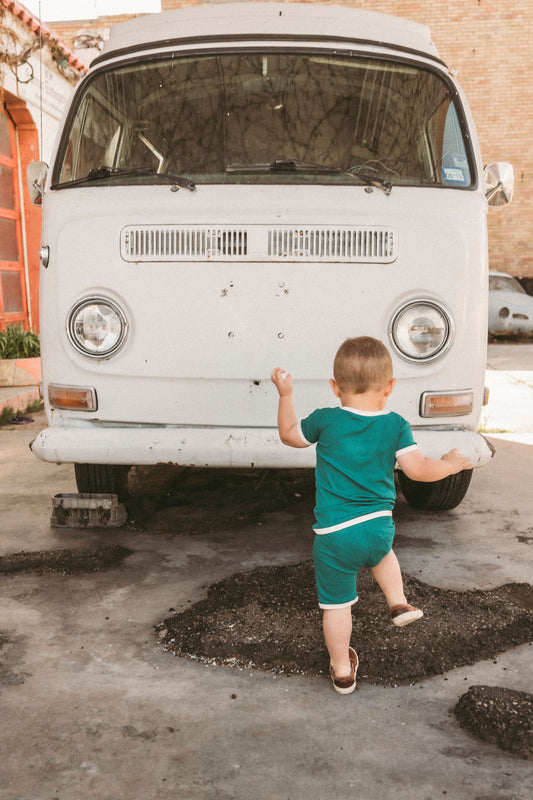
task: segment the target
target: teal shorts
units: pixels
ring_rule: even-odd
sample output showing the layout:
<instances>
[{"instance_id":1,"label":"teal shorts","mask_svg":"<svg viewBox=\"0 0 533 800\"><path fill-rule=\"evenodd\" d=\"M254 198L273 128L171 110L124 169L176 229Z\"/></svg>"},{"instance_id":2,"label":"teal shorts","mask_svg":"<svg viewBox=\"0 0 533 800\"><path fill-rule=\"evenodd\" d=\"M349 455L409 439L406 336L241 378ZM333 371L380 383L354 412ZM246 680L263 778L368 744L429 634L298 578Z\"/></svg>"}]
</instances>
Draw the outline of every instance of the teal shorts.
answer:
<instances>
[{"instance_id":1,"label":"teal shorts","mask_svg":"<svg viewBox=\"0 0 533 800\"><path fill-rule=\"evenodd\" d=\"M315 534L313 555L319 604L320 608L329 608L350 606L357 601L357 576L361 567L375 567L392 550L395 528L393 518L387 516L369 520L344 529L326 534Z\"/></svg>"}]
</instances>

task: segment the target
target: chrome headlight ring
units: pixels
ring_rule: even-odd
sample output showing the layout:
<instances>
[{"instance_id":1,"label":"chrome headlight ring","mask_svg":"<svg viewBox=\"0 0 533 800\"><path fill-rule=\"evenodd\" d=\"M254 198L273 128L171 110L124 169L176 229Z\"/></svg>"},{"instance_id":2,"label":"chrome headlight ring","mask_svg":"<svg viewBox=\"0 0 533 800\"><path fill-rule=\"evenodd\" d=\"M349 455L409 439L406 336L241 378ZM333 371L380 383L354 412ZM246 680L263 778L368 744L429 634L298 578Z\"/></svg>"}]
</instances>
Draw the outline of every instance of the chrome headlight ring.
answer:
<instances>
[{"instance_id":1,"label":"chrome headlight ring","mask_svg":"<svg viewBox=\"0 0 533 800\"><path fill-rule=\"evenodd\" d=\"M76 350L86 356L100 359L109 357L117 353L124 344L128 331L128 323L124 313L117 303L105 297L88 297L75 304L67 316L67 333L69 341Z\"/></svg>"},{"instance_id":2,"label":"chrome headlight ring","mask_svg":"<svg viewBox=\"0 0 533 800\"><path fill-rule=\"evenodd\" d=\"M396 352L405 360L416 363L432 361L442 356L451 346L455 330L451 315L443 305L436 301L422 298L410 301L396 311L392 319L389 331L389 338Z\"/></svg>"}]
</instances>

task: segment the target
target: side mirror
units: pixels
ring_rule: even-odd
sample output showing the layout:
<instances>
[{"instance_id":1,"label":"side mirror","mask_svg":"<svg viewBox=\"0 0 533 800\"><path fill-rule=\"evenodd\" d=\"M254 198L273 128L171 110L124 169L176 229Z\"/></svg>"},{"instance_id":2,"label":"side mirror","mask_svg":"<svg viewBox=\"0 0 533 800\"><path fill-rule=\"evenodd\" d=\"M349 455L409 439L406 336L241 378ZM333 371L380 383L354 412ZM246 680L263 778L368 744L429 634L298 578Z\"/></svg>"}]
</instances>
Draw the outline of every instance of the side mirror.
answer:
<instances>
[{"instance_id":1,"label":"side mirror","mask_svg":"<svg viewBox=\"0 0 533 800\"><path fill-rule=\"evenodd\" d=\"M35 161L29 164L27 168L27 182L30 199L34 205L41 206L44 193L44 188L48 172L48 166L45 162Z\"/></svg>"},{"instance_id":2,"label":"side mirror","mask_svg":"<svg viewBox=\"0 0 533 800\"><path fill-rule=\"evenodd\" d=\"M514 186L514 172L513 167L510 163L504 162L495 162L486 166L484 171L486 186L486 197L489 205L494 207L506 205L511 202L513 196Z\"/></svg>"}]
</instances>

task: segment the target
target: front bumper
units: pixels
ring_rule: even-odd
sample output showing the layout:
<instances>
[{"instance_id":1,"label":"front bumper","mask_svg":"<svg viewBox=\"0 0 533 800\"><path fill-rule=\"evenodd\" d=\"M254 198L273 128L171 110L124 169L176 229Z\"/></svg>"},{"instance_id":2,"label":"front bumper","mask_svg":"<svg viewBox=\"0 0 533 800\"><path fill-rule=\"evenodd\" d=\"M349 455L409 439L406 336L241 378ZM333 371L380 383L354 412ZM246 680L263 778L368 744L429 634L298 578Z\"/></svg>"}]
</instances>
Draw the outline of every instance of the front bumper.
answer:
<instances>
[{"instance_id":1,"label":"front bumper","mask_svg":"<svg viewBox=\"0 0 533 800\"><path fill-rule=\"evenodd\" d=\"M293 448L282 445L276 428L159 427L135 427L91 426L46 428L30 444L31 451L42 460L55 463L76 463L140 465L173 464L185 466L210 467L303 468L315 466L315 448ZM423 454L437 459L452 448L458 448L463 455L470 458L474 467L484 466L491 460L494 450L484 437L472 431L413 429L414 436Z\"/></svg>"}]
</instances>

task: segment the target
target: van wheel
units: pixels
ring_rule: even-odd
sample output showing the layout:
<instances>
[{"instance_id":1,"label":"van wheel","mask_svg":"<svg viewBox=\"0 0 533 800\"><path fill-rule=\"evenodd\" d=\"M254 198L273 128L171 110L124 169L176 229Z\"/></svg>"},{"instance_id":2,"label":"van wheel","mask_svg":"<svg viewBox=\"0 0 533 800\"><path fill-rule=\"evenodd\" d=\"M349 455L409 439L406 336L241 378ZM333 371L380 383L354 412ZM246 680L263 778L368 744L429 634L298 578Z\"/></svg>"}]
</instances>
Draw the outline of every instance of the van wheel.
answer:
<instances>
[{"instance_id":1,"label":"van wheel","mask_svg":"<svg viewBox=\"0 0 533 800\"><path fill-rule=\"evenodd\" d=\"M398 474L399 484L406 501L413 507L419 510L430 511L440 511L453 509L461 503L465 496L470 484L473 470L469 469L435 482L421 482L412 480L399 470Z\"/></svg>"},{"instance_id":2,"label":"van wheel","mask_svg":"<svg viewBox=\"0 0 533 800\"><path fill-rule=\"evenodd\" d=\"M118 465L80 464L74 464L77 487L80 493L93 493L116 494L121 502L128 495L128 474L131 468L130 466Z\"/></svg>"}]
</instances>

